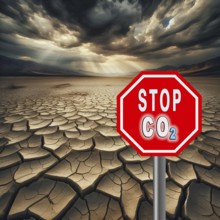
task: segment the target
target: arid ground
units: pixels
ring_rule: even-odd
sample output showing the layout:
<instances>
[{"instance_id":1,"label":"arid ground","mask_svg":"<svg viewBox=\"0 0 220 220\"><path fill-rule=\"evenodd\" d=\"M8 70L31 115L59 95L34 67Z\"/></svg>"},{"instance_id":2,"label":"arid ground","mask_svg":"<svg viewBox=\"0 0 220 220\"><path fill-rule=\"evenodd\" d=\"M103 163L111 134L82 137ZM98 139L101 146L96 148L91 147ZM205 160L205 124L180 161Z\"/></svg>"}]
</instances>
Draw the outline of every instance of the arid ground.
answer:
<instances>
[{"instance_id":1,"label":"arid ground","mask_svg":"<svg viewBox=\"0 0 220 220\"><path fill-rule=\"evenodd\" d=\"M0 219L89 219L93 220L140 219L152 219L152 179L153 159L149 157L140 157L119 135L116 131L116 95L132 78L96 78L84 77L80 78L68 77L43 77L13 78L1 77L0 82ZM166 207L168 219L182 219L215 220L220 219L220 90L220 78L201 77L188 79L203 96L203 131L194 142L189 145L179 157L167 157L167 178Z\"/></svg>"}]
</instances>

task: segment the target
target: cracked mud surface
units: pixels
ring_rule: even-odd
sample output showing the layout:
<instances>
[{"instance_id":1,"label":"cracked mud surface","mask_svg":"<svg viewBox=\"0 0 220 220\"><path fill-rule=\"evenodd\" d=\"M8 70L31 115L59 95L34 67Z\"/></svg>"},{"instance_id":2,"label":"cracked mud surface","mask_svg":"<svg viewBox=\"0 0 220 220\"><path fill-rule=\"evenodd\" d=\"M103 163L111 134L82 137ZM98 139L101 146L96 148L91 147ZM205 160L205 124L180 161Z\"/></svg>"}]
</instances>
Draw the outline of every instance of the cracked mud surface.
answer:
<instances>
[{"instance_id":1,"label":"cracked mud surface","mask_svg":"<svg viewBox=\"0 0 220 220\"><path fill-rule=\"evenodd\" d=\"M119 135L116 131L116 95L131 79L71 78L1 78L0 84L0 219L90 219L94 220L111 219L152 219L153 213L152 207L153 185L153 158L140 156ZM167 157L167 170L166 179L167 183L166 200L167 219L204 219L214 220L220 219L220 118L219 79L203 78L189 80L203 94L203 132L177 157ZM11 89L11 85L16 85L16 88Z\"/></svg>"}]
</instances>

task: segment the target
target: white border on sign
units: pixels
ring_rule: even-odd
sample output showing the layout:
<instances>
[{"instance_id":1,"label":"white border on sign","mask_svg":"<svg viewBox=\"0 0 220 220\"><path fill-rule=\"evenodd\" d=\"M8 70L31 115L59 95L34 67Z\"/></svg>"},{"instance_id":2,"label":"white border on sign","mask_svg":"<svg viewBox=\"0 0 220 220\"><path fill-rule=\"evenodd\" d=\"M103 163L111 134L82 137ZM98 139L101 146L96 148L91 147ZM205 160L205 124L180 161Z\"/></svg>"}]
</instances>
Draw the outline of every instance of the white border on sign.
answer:
<instances>
[{"instance_id":1,"label":"white border on sign","mask_svg":"<svg viewBox=\"0 0 220 220\"><path fill-rule=\"evenodd\" d=\"M175 75L171 74L167 75L157 74L159 75L150 74L148 75L143 75L126 91L120 98L120 128L123 133L137 146L142 153L176 153L192 136L198 131L199 127L198 113L199 109L198 97L193 92L184 82ZM195 116L195 121L196 125L194 130L179 144L175 150L144 150L128 133L124 130L123 125L123 116L122 118L123 112L123 100L137 85L145 78L175 78L190 94L194 97L196 102L195 112L196 118Z\"/></svg>"}]
</instances>

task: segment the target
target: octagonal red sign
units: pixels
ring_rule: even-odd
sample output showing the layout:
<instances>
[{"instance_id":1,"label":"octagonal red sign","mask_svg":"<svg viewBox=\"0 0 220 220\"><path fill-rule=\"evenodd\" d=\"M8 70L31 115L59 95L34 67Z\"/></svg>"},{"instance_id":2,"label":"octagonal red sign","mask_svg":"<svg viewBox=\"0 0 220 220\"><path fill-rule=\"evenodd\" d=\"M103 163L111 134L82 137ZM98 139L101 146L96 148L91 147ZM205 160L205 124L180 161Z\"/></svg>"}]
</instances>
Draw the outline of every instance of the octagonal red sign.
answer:
<instances>
[{"instance_id":1,"label":"octagonal red sign","mask_svg":"<svg viewBox=\"0 0 220 220\"><path fill-rule=\"evenodd\" d=\"M159 156L176 156L201 132L202 102L202 97L177 71L157 71L149 72L145 71L140 73L137 77L132 80L130 84L125 87L117 97L117 130L123 138L142 155Z\"/></svg>"}]
</instances>

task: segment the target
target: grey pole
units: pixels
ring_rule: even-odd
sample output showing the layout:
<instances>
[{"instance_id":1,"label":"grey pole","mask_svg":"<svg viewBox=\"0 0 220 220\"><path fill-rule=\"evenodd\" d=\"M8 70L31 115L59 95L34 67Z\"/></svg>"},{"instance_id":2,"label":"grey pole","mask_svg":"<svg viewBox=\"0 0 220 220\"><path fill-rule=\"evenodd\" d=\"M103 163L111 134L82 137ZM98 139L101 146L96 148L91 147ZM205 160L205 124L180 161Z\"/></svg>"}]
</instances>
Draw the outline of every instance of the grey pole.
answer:
<instances>
[{"instance_id":1,"label":"grey pole","mask_svg":"<svg viewBox=\"0 0 220 220\"><path fill-rule=\"evenodd\" d=\"M165 157L154 156L154 175L153 179L154 187L154 198L153 202L154 216L154 220L164 220L166 219L165 202L166 184L166 161Z\"/></svg>"}]
</instances>

